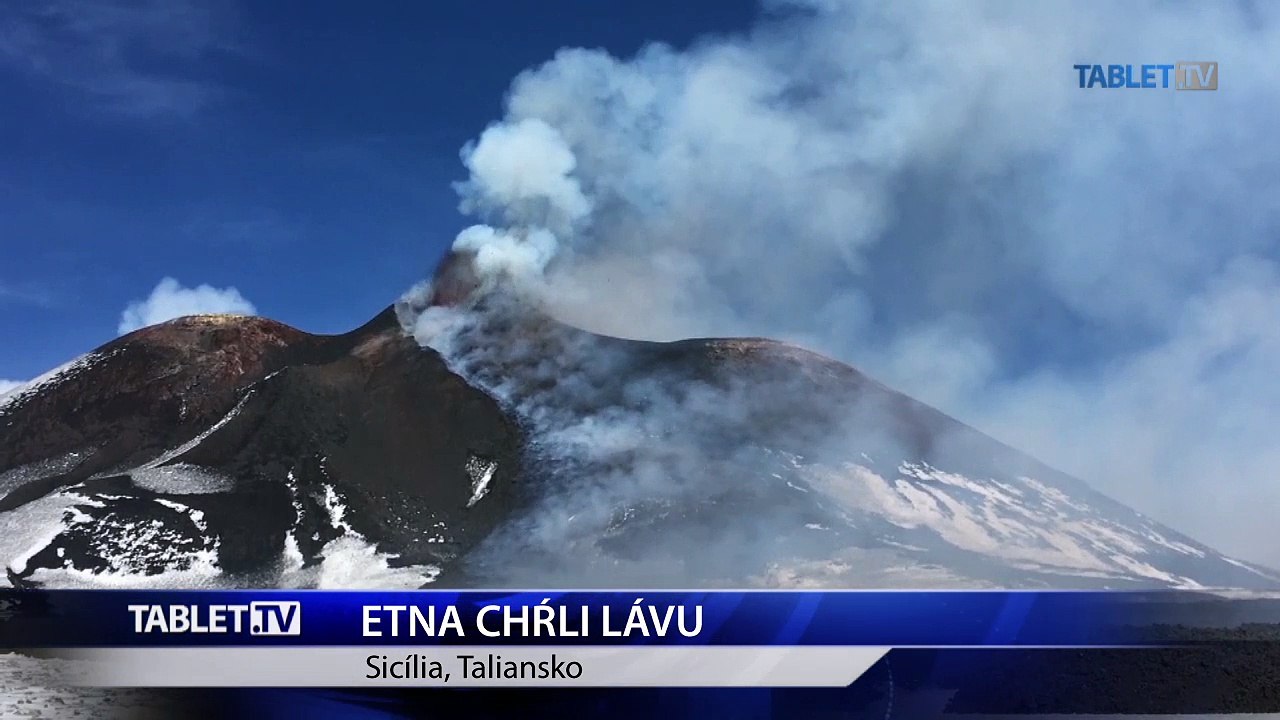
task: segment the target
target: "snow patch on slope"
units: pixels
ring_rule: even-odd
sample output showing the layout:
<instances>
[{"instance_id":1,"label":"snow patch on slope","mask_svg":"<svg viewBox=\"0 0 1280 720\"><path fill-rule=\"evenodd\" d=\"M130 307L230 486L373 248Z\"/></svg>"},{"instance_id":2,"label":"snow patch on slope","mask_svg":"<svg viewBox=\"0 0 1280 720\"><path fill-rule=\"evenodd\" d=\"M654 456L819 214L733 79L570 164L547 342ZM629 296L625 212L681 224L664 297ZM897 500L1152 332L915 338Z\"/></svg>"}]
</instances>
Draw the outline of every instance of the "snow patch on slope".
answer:
<instances>
[{"instance_id":1,"label":"snow patch on slope","mask_svg":"<svg viewBox=\"0 0 1280 720\"><path fill-rule=\"evenodd\" d=\"M982 481L936 468L927 463L903 462L894 476L886 477L864 465L848 463L841 467L809 466L811 484L840 502L850 513L872 513L905 530L928 530L950 546L1003 561L1014 568L1087 577L1138 579L1176 587L1199 588L1200 584L1142 558L1162 550L1203 559L1205 551L1179 541L1174 541L1150 527L1129 527L1116 521L1085 501L1028 476L1015 479L1019 485Z\"/></svg>"},{"instance_id":2,"label":"snow patch on slope","mask_svg":"<svg viewBox=\"0 0 1280 720\"><path fill-rule=\"evenodd\" d=\"M341 536L325 545L316 586L321 589L414 589L434 581L440 573L440 568L432 565L393 567L390 563L396 556L380 552L361 535Z\"/></svg>"},{"instance_id":3,"label":"snow patch on slope","mask_svg":"<svg viewBox=\"0 0 1280 720\"><path fill-rule=\"evenodd\" d=\"M0 559L4 560L7 567L17 573L25 572L29 559L54 541L65 528L64 517L75 498L64 493L55 493L24 505L14 510L0 514L5 530L0 536Z\"/></svg>"},{"instance_id":4,"label":"snow patch on slope","mask_svg":"<svg viewBox=\"0 0 1280 720\"><path fill-rule=\"evenodd\" d=\"M217 493L232 490L235 480L225 475L200 466L182 463L159 467L142 467L131 471L129 475L134 485L152 492L177 495Z\"/></svg>"},{"instance_id":5,"label":"snow patch on slope","mask_svg":"<svg viewBox=\"0 0 1280 720\"><path fill-rule=\"evenodd\" d=\"M109 502L123 498L108 496L86 498L71 490L52 494L4 514L4 524L9 531L0 538L0 552L9 569L31 581L54 587L202 587L214 585L220 572L217 562L218 539L210 534L203 512L172 500L153 498L153 502L187 518L198 532L195 538L180 532L164 520L153 518L131 520L107 514L94 519L86 510L107 508ZM105 567L78 568L60 544L67 533L82 532L93 554ZM61 567L40 567L29 573L27 565L33 557L56 545Z\"/></svg>"},{"instance_id":6,"label":"snow patch on slope","mask_svg":"<svg viewBox=\"0 0 1280 720\"><path fill-rule=\"evenodd\" d=\"M465 466L465 470L471 482L471 494L466 506L471 507L481 500L488 492L490 483L497 469L497 462L480 458L473 455L468 457Z\"/></svg>"},{"instance_id":7,"label":"snow patch on slope","mask_svg":"<svg viewBox=\"0 0 1280 720\"><path fill-rule=\"evenodd\" d=\"M1240 568L1271 581L1280 582L1280 576L1275 575L1265 572L1258 568L1250 564L1225 556L1221 556L1222 560L1232 565Z\"/></svg>"},{"instance_id":8,"label":"snow patch on slope","mask_svg":"<svg viewBox=\"0 0 1280 720\"><path fill-rule=\"evenodd\" d=\"M323 589L415 589L434 581L442 569L434 565L395 566L396 555L379 551L377 547L351 525L348 519L349 509L336 488L328 483L322 484L321 502L326 513L329 526L342 534L326 543L320 551L318 566L307 568L297 540L298 528L303 519L304 512L296 475L291 469L285 476L295 514L294 524L286 535L282 557L286 569L279 583L281 587L313 587Z\"/></svg>"},{"instance_id":9,"label":"snow patch on slope","mask_svg":"<svg viewBox=\"0 0 1280 720\"><path fill-rule=\"evenodd\" d=\"M93 454L93 450L80 450L9 469L0 473L0 496L4 495L18 487L69 471L85 459Z\"/></svg>"}]
</instances>

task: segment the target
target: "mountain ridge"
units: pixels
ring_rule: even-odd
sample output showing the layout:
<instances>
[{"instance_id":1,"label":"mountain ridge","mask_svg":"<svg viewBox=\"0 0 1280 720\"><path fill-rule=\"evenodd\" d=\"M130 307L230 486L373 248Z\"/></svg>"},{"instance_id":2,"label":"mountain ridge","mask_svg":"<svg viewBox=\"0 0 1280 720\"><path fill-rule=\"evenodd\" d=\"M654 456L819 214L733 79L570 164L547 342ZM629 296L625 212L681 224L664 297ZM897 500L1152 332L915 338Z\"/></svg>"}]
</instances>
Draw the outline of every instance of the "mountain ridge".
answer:
<instances>
[{"instance_id":1,"label":"mountain ridge","mask_svg":"<svg viewBox=\"0 0 1280 720\"><path fill-rule=\"evenodd\" d=\"M263 318L209 315L177 319L112 340L43 380L0 399L0 517L19 531L0 547L11 584L144 583L174 575L180 583L306 586L519 584L542 577L560 582L859 585L893 583L1055 585L1280 586L1280 573L1234 560L1147 519L1091 488L829 357L765 338L697 338L661 344L593 335L530 312L498 322L503 334L470 338L488 354L472 368L413 339L412 312L393 305L351 332L321 337ZM584 424L604 433L598 449L584 448L576 434ZM687 556L690 545L705 549L703 562Z\"/></svg>"}]
</instances>

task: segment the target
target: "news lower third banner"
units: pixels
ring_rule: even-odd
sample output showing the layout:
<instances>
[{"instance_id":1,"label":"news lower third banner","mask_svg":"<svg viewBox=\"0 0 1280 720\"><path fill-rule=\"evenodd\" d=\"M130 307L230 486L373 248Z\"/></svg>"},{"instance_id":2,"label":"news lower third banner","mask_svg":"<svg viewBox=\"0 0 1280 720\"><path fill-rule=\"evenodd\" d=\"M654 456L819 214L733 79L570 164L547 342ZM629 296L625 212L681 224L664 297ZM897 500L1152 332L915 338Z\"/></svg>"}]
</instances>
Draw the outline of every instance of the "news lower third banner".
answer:
<instances>
[{"instance_id":1,"label":"news lower third banner","mask_svg":"<svg viewBox=\"0 0 1280 720\"><path fill-rule=\"evenodd\" d=\"M610 592L78 591L17 590L0 593L0 646L60 662L67 683L90 686L147 687L570 686L595 687L845 687L896 648L1108 648L1149 646L1140 634L1144 603L1131 594L1098 592L734 592Z\"/></svg>"}]
</instances>

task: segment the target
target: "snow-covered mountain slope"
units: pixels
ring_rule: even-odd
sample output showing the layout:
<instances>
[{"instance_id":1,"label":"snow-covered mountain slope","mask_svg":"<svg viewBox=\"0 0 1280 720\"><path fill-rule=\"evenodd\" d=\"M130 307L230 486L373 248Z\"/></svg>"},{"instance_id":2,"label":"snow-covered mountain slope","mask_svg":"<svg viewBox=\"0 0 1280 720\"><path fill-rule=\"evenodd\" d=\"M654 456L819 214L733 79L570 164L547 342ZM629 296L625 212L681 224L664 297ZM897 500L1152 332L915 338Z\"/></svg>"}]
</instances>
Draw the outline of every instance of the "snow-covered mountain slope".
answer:
<instances>
[{"instance_id":1,"label":"snow-covered mountain slope","mask_svg":"<svg viewBox=\"0 0 1280 720\"><path fill-rule=\"evenodd\" d=\"M649 343L594 336L494 300L458 306L406 304L348 335L319 338L257 318L188 318L127 335L8 398L0 410L0 552L10 584L86 585L412 587L432 582L447 585L954 587L1201 587L1280 588L1280 573L1228 558L837 362L781 343L748 338Z\"/></svg>"}]
</instances>

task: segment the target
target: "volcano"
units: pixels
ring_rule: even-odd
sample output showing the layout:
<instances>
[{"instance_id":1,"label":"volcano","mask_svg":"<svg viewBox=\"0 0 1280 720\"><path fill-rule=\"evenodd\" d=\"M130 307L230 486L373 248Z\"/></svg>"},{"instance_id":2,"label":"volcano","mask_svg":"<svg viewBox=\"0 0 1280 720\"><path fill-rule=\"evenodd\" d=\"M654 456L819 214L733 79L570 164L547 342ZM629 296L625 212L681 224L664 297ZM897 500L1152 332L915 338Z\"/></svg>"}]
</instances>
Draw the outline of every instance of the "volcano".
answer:
<instances>
[{"instance_id":1,"label":"volcano","mask_svg":"<svg viewBox=\"0 0 1280 720\"><path fill-rule=\"evenodd\" d=\"M404 300L350 333L320 337L256 316L180 317L121 337L0 398L0 557L14 586L369 587L570 585L574 586L947 587L1280 587L1280 573L1221 554L835 360L767 339L694 339L662 344L600 336L562 324L506 293L481 293L465 259L450 258L428 291Z\"/></svg>"}]
</instances>

